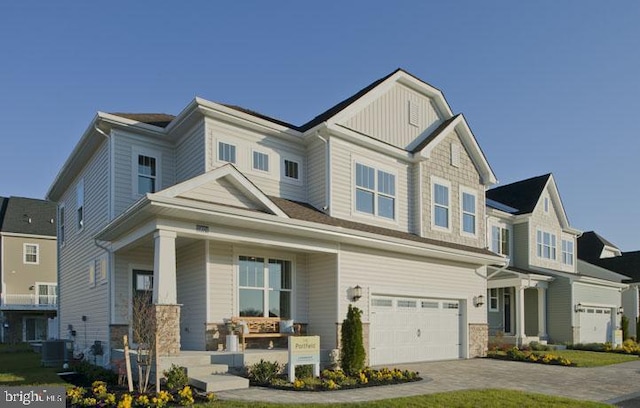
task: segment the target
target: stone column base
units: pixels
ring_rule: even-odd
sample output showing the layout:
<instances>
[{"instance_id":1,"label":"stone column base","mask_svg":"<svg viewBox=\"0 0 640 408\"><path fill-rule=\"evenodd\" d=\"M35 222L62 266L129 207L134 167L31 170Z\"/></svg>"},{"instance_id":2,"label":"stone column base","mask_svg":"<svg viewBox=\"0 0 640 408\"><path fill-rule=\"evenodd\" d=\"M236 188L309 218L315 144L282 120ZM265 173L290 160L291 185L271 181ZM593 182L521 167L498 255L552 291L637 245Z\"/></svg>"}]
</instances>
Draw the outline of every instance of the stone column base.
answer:
<instances>
[{"instance_id":1,"label":"stone column base","mask_svg":"<svg viewBox=\"0 0 640 408\"><path fill-rule=\"evenodd\" d=\"M157 356L174 356L179 354L180 350L180 305L175 304L171 305L161 304L156 304L155 307L157 346Z\"/></svg>"},{"instance_id":2,"label":"stone column base","mask_svg":"<svg viewBox=\"0 0 640 408\"><path fill-rule=\"evenodd\" d=\"M469 324L469 358L481 357L485 357L487 353L488 343L489 337L488 332L488 324Z\"/></svg>"}]
</instances>

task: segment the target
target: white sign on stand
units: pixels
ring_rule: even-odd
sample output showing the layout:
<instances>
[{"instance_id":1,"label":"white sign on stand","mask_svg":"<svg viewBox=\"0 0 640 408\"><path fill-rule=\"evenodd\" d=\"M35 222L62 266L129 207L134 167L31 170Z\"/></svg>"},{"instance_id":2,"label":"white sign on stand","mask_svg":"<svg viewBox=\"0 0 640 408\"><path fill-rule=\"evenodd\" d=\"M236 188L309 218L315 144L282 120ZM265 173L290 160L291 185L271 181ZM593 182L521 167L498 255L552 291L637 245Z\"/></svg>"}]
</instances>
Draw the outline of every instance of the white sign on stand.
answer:
<instances>
[{"instance_id":1,"label":"white sign on stand","mask_svg":"<svg viewBox=\"0 0 640 408\"><path fill-rule=\"evenodd\" d=\"M314 376L319 378L320 372L320 336L290 336L288 339L288 377L290 382L294 382L295 378L295 366L300 365L314 365Z\"/></svg>"}]
</instances>

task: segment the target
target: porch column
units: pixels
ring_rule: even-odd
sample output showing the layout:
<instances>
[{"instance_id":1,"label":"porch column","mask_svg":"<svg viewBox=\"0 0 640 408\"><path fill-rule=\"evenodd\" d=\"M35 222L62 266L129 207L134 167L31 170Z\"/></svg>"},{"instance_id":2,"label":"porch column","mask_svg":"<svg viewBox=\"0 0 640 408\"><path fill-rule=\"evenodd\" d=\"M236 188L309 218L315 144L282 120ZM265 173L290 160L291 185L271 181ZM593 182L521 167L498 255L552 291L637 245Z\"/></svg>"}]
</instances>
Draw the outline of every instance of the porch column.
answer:
<instances>
[{"instance_id":1,"label":"porch column","mask_svg":"<svg viewBox=\"0 0 640 408\"><path fill-rule=\"evenodd\" d=\"M177 304L176 264L176 259L175 240L177 235L175 232L159 230L154 233L154 242L155 246L154 261L153 296L153 304Z\"/></svg>"},{"instance_id":2,"label":"porch column","mask_svg":"<svg viewBox=\"0 0 640 408\"><path fill-rule=\"evenodd\" d=\"M525 332L525 324L524 301L524 292L525 288L522 286L516 286L515 289L516 320L516 340L520 346L526 337Z\"/></svg>"},{"instance_id":3,"label":"porch column","mask_svg":"<svg viewBox=\"0 0 640 408\"><path fill-rule=\"evenodd\" d=\"M546 287L537 287L538 299L538 337L541 339L547 339L548 335L547 336L546 317Z\"/></svg>"}]
</instances>

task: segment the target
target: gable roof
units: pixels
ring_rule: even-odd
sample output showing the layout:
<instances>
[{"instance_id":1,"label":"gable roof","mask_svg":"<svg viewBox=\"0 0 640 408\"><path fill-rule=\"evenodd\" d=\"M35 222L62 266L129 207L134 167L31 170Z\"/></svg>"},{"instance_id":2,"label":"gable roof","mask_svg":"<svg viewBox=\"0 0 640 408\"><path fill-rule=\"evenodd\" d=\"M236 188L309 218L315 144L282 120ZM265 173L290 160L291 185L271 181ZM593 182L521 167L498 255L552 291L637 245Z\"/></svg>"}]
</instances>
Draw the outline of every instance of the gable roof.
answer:
<instances>
[{"instance_id":1,"label":"gable roof","mask_svg":"<svg viewBox=\"0 0 640 408\"><path fill-rule=\"evenodd\" d=\"M3 199L5 208L2 220L0 231L5 232L45 236L56 236L56 203L49 201L19 197L11 197L7 199Z\"/></svg>"},{"instance_id":2,"label":"gable roof","mask_svg":"<svg viewBox=\"0 0 640 408\"><path fill-rule=\"evenodd\" d=\"M486 192L486 198L506 205L515 209L514 215L524 214L528 214L533 212L544 189L551 177L551 173L534 177L491 189Z\"/></svg>"},{"instance_id":3,"label":"gable roof","mask_svg":"<svg viewBox=\"0 0 640 408\"><path fill-rule=\"evenodd\" d=\"M176 116L168 114L160 113L127 113L119 112L117 113L111 113L109 114L132 120L163 128L167 127Z\"/></svg>"},{"instance_id":4,"label":"gable roof","mask_svg":"<svg viewBox=\"0 0 640 408\"><path fill-rule=\"evenodd\" d=\"M441 134L459 117L461 116L461 114L457 114L444 121L429 135L412 150L412 153L417 153L421 151Z\"/></svg>"},{"instance_id":5,"label":"gable roof","mask_svg":"<svg viewBox=\"0 0 640 408\"><path fill-rule=\"evenodd\" d=\"M584 233L577 239L578 249L578 258L587 261L601 259L602 251L607 247L613 250L620 250L617 246L595 232L593 231L589 231Z\"/></svg>"},{"instance_id":6,"label":"gable roof","mask_svg":"<svg viewBox=\"0 0 640 408\"><path fill-rule=\"evenodd\" d=\"M6 206L8 202L8 198L2 197L0 197L0 231L2 230L2 226L6 210Z\"/></svg>"}]
</instances>

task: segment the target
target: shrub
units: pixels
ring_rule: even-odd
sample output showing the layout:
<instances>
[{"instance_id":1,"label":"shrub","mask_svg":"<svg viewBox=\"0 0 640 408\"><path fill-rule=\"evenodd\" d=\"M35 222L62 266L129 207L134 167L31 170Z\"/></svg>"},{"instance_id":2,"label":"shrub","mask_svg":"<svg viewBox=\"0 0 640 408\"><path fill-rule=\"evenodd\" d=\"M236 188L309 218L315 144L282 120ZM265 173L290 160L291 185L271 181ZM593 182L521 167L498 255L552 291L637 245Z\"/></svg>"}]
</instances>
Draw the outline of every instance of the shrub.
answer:
<instances>
[{"instance_id":1,"label":"shrub","mask_svg":"<svg viewBox=\"0 0 640 408\"><path fill-rule=\"evenodd\" d=\"M623 336L623 340L625 340L625 341L629 339L629 321L628 317L623 314L621 318L621 328Z\"/></svg>"},{"instance_id":2,"label":"shrub","mask_svg":"<svg viewBox=\"0 0 640 408\"><path fill-rule=\"evenodd\" d=\"M350 375L355 375L364 368L365 356L365 352L363 344L361 314L363 313L357 308L349 305L347 316L342 325L341 334L341 367L344 372Z\"/></svg>"},{"instance_id":3,"label":"shrub","mask_svg":"<svg viewBox=\"0 0 640 408\"><path fill-rule=\"evenodd\" d=\"M262 385L267 385L281 372L283 367L277 362L272 362L261 360L257 363L248 368L248 377L251 382L255 384Z\"/></svg>"},{"instance_id":4,"label":"shrub","mask_svg":"<svg viewBox=\"0 0 640 408\"><path fill-rule=\"evenodd\" d=\"M314 366L312 365L299 365L295 367L295 378L300 379L304 379L313 377L313 370Z\"/></svg>"},{"instance_id":5,"label":"shrub","mask_svg":"<svg viewBox=\"0 0 640 408\"><path fill-rule=\"evenodd\" d=\"M182 388L188 384L188 377L185 368L172 364L169 370L164 370L163 374L166 379L166 384L167 388L171 391L175 391Z\"/></svg>"},{"instance_id":6,"label":"shrub","mask_svg":"<svg viewBox=\"0 0 640 408\"><path fill-rule=\"evenodd\" d=\"M80 384L74 384L77 385L81 385L89 387L94 381L103 381L108 385L112 386L117 384L117 374L111 370L92 364L85 360L77 362L73 362L71 366L72 370L79 374L82 379Z\"/></svg>"},{"instance_id":7,"label":"shrub","mask_svg":"<svg viewBox=\"0 0 640 408\"><path fill-rule=\"evenodd\" d=\"M547 345L545 345L535 341L534 341L529 344L530 349L534 351L548 351L552 349L552 348Z\"/></svg>"}]
</instances>

